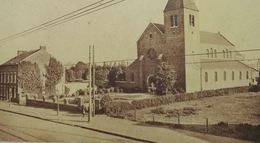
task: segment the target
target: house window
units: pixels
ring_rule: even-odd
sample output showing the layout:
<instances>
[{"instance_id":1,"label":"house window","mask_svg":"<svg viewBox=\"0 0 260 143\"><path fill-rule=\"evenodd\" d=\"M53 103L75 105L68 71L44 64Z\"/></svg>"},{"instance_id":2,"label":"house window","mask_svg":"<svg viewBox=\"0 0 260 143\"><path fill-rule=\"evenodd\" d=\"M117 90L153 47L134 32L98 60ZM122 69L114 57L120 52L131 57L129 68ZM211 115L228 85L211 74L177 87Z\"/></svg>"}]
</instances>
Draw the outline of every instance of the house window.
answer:
<instances>
[{"instance_id":1,"label":"house window","mask_svg":"<svg viewBox=\"0 0 260 143\"><path fill-rule=\"evenodd\" d=\"M209 73L205 72L205 82L208 82L208 74Z\"/></svg>"},{"instance_id":2,"label":"house window","mask_svg":"<svg viewBox=\"0 0 260 143\"><path fill-rule=\"evenodd\" d=\"M216 59L217 57L217 52L215 48L214 53Z\"/></svg>"},{"instance_id":3,"label":"house window","mask_svg":"<svg viewBox=\"0 0 260 143\"><path fill-rule=\"evenodd\" d=\"M210 57L210 53L208 48L207 50L207 54L208 58Z\"/></svg>"},{"instance_id":4,"label":"house window","mask_svg":"<svg viewBox=\"0 0 260 143\"><path fill-rule=\"evenodd\" d=\"M239 79L242 80L242 72L240 71L239 75Z\"/></svg>"},{"instance_id":5,"label":"house window","mask_svg":"<svg viewBox=\"0 0 260 143\"><path fill-rule=\"evenodd\" d=\"M225 70L224 72L224 81L228 80L227 79L227 75Z\"/></svg>"},{"instance_id":6,"label":"house window","mask_svg":"<svg viewBox=\"0 0 260 143\"><path fill-rule=\"evenodd\" d=\"M225 50L223 50L223 58L226 58Z\"/></svg>"},{"instance_id":7,"label":"house window","mask_svg":"<svg viewBox=\"0 0 260 143\"><path fill-rule=\"evenodd\" d=\"M134 73L131 73L131 81L134 82L135 80Z\"/></svg>"},{"instance_id":8,"label":"house window","mask_svg":"<svg viewBox=\"0 0 260 143\"><path fill-rule=\"evenodd\" d=\"M218 80L218 74L219 73L215 72L215 82L219 81Z\"/></svg>"},{"instance_id":9,"label":"house window","mask_svg":"<svg viewBox=\"0 0 260 143\"><path fill-rule=\"evenodd\" d=\"M248 81L249 77L249 72L247 70L246 74L246 78Z\"/></svg>"},{"instance_id":10,"label":"house window","mask_svg":"<svg viewBox=\"0 0 260 143\"><path fill-rule=\"evenodd\" d=\"M10 83L13 83L13 75L15 74L11 73L10 76Z\"/></svg>"},{"instance_id":11,"label":"house window","mask_svg":"<svg viewBox=\"0 0 260 143\"><path fill-rule=\"evenodd\" d=\"M230 51L230 58L232 58L232 51Z\"/></svg>"},{"instance_id":12,"label":"house window","mask_svg":"<svg viewBox=\"0 0 260 143\"><path fill-rule=\"evenodd\" d=\"M0 83L2 83L2 74L0 74Z\"/></svg>"},{"instance_id":13,"label":"house window","mask_svg":"<svg viewBox=\"0 0 260 143\"><path fill-rule=\"evenodd\" d=\"M232 80L235 80L235 74L233 70L232 73Z\"/></svg>"},{"instance_id":14,"label":"house window","mask_svg":"<svg viewBox=\"0 0 260 143\"><path fill-rule=\"evenodd\" d=\"M16 79L17 81L16 77L16 73L14 73L14 76L13 81L14 79L13 83L16 83L17 82Z\"/></svg>"}]
</instances>

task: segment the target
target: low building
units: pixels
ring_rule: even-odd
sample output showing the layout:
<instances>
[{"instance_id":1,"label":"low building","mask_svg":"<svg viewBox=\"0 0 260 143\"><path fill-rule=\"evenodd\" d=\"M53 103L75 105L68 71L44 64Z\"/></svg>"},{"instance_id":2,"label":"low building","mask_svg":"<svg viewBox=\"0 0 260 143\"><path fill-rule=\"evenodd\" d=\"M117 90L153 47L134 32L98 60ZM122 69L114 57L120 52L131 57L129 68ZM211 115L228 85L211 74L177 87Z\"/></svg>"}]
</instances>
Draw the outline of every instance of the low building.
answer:
<instances>
[{"instance_id":1,"label":"low building","mask_svg":"<svg viewBox=\"0 0 260 143\"><path fill-rule=\"evenodd\" d=\"M20 82L18 76L20 71L19 68L19 64L23 62L29 62L33 64L38 65L40 74L40 79L44 88L45 83L46 79L44 75L46 74L46 71L45 66L48 65L51 55L47 52L46 47L41 46L39 49L30 51L19 51L17 52L17 56L11 59L0 66L0 98L3 100L8 100L17 101L19 92L21 92L23 87L21 80Z\"/></svg>"}]
</instances>

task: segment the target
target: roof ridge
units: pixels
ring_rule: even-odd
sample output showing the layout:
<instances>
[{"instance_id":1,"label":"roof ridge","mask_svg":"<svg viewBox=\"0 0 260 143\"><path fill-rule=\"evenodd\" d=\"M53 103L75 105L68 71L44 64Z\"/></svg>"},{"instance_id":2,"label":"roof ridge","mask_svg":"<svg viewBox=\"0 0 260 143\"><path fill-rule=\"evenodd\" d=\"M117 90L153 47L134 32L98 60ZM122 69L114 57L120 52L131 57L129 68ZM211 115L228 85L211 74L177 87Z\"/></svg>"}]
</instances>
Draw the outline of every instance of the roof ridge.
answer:
<instances>
[{"instance_id":1,"label":"roof ridge","mask_svg":"<svg viewBox=\"0 0 260 143\"><path fill-rule=\"evenodd\" d=\"M33 50L27 51L24 53L20 55L18 55L12 58L3 64L1 65L8 65L17 64L22 61L26 59L27 58L40 50L41 49L36 49L38 50ZM29 55L26 55L27 54Z\"/></svg>"},{"instance_id":2,"label":"roof ridge","mask_svg":"<svg viewBox=\"0 0 260 143\"><path fill-rule=\"evenodd\" d=\"M155 27L156 27L157 30L162 34L164 34L164 31L163 31L156 25L165 26L164 24L152 23L151 24Z\"/></svg>"},{"instance_id":3,"label":"roof ridge","mask_svg":"<svg viewBox=\"0 0 260 143\"><path fill-rule=\"evenodd\" d=\"M218 34L231 44L233 46L235 46L232 42L227 39L224 35L219 32L218 33Z\"/></svg>"}]
</instances>

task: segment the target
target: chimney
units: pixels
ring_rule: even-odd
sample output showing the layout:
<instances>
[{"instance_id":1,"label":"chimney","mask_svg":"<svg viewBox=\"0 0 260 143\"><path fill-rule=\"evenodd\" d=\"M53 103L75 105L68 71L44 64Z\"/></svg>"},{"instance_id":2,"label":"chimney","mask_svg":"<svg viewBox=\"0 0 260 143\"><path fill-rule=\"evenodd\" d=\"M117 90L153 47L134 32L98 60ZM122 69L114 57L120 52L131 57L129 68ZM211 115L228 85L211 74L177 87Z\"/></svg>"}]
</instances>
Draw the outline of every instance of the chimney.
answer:
<instances>
[{"instance_id":1,"label":"chimney","mask_svg":"<svg viewBox=\"0 0 260 143\"><path fill-rule=\"evenodd\" d=\"M21 55L27 52L27 51L18 50L17 52L17 56Z\"/></svg>"},{"instance_id":2,"label":"chimney","mask_svg":"<svg viewBox=\"0 0 260 143\"><path fill-rule=\"evenodd\" d=\"M46 47L46 46L40 46L40 50L45 50L45 52L47 48Z\"/></svg>"}]
</instances>

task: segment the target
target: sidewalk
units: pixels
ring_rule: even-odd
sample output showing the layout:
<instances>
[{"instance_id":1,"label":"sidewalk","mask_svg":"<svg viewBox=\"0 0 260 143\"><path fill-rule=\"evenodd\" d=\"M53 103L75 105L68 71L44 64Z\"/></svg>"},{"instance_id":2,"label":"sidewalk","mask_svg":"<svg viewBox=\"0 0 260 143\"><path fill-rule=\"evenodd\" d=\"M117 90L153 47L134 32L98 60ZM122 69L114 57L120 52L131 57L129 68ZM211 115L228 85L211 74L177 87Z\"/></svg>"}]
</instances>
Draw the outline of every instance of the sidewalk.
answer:
<instances>
[{"instance_id":1,"label":"sidewalk","mask_svg":"<svg viewBox=\"0 0 260 143\"><path fill-rule=\"evenodd\" d=\"M55 122L63 123L76 126L81 127L89 128L95 130L99 130L110 133L114 134L118 134L124 136L128 136L134 138L146 140L153 142L161 142L165 143L169 142L170 143L174 142L191 143L197 142L200 143L206 143L207 141L200 139L203 135L202 133L198 139L198 136L191 137L194 135L188 135L182 132L177 131L165 128L155 127L144 126L134 122L126 120L111 118L104 115L96 115L93 119L92 117L91 123L88 123L88 117L86 116L83 118L81 114L78 114L66 112L61 111L57 117L57 111L49 109L37 108L25 106L22 106L14 104L10 104L6 102L0 102L0 109L17 113L20 113L35 117L41 118L47 120ZM213 137L216 139L220 140L225 137ZM241 141L235 139L228 139L231 140ZM206 134L207 138L211 136Z\"/></svg>"},{"instance_id":2,"label":"sidewalk","mask_svg":"<svg viewBox=\"0 0 260 143\"><path fill-rule=\"evenodd\" d=\"M81 114L77 114L66 112L60 112L59 116L57 116L57 111L49 109L37 108L12 104L9 107L9 103L5 102L0 102L0 109L13 112L20 113L53 121L83 127L95 129L122 135L154 142L159 142L170 143L180 141L183 143L191 143L198 142L202 143L207 142L200 139L182 134L178 132L169 129L153 127L138 125L138 123L125 120L117 119L108 117L104 115L97 115L92 119L91 123L87 123L88 117L85 116L84 119Z\"/></svg>"}]
</instances>

